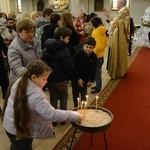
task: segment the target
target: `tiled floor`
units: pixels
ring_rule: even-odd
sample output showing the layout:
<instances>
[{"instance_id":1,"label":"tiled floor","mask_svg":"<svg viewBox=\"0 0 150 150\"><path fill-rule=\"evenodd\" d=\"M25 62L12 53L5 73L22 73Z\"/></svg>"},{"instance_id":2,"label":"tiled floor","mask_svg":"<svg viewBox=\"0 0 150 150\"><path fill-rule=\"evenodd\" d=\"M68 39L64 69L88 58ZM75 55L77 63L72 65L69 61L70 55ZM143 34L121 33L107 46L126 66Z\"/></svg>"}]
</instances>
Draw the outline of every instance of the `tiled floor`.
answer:
<instances>
[{"instance_id":1,"label":"tiled floor","mask_svg":"<svg viewBox=\"0 0 150 150\"><path fill-rule=\"evenodd\" d=\"M54 147L67 131L69 129L70 123L68 123L64 125L58 125L58 126L54 128L54 133L55 131L56 135L54 138L42 139L34 139L33 144L33 149L36 150L52 150ZM10 144L10 143L6 135L5 134L2 124L0 122L0 150L9 150ZM104 64L102 68L102 80L103 82L102 89L107 85L110 80L110 78L106 70L106 63L107 53L107 49L106 52ZM72 99L71 86L68 85L69 94L68 103L68 109L73 109L73 103ZM89 101L89 103L93 101L95 99L95 95L90 94L90 89L88 89ZM3 104L3 100L1 98L1 92L0 95L0 106L4 105ZM135 50L135 47L131 48L133 49L132 52ZM46 94L48 94L47 91Z\"/></svg>"}]
</instances>

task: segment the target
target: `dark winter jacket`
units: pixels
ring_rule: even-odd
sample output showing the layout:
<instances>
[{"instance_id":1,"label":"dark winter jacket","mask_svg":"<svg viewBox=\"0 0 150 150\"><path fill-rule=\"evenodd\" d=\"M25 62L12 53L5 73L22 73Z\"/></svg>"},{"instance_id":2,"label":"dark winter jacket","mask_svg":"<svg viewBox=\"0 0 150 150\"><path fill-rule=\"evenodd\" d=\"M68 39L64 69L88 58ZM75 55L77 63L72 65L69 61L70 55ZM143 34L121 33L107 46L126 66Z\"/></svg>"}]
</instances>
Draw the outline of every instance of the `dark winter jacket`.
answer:
<instances>
[{"instance_id":1,"label":"dark winter jacket","mask_svg":"<svg viewBox=\"0 0 150 150\"><path fill-rule=\"evenodd\" d=\"M97 58L95 53L93 51L92 54L89 56L84 52L83 47L82 49L76 52L73 56L73 60L75 68L75 70L73 74L72 79L78 81L80 79L81 79L85 82L83 83L88 83L89 81L92 82L94 81L94 77L96 69L97 62Z\"/></svg>"},{"instance_id":2,"label":"dark winter jacket","mask_svg":"<svg viewBox=\"0 0 150 150\"><path fill-rule=\"evenodd\" d=\"M59 25L50 23L50 24L43 27L43 31L41 39L41 43L42 49L44 49L46 40L50 38L54 38L53 33L54 35L54 31L58 26L59 28Z\"/></svg>"},{"instance_id":3,"label":"dark winter jacket","mask_svg":"<svg viewBox=\"0 0 150 150\"><path fill-rule=\"evenodd\" d=\"M53 70L50 76L49 77L48 81L56 83L58 83L68 79L71 73L73 72L74 68L73 62L69 51L66 47L66 45L64 41L55 39L48 39L45 43L45 48L43 52L43 58L44 60Z\"/></svg>"},{"instance_id":4,"label":"dark winter jacket","mask_svg":"<svg viewBox=\"0 0 150 150\"><path fill-rule=\"evenodd\" d=\"M6 70L5 71L5 67L3 57L3 52L7 57L7 50L8 50L1 35L0 36L0 84L2 91L2 98L4 99L6 95L6 93L9 83L8 78L8 74Z\"/></svg>"},{"instance_id":5,"label":"dark winter jacket","mask_svg":"<svg viewBox=\"0 0 150 150\"><path fill-rule=\"evenodd\" d=\"M71 31L71 35L69 41L67 45L68 50L69 49L71 56L73 56L73 54L77 51L82 48L82 43L81 45L80 41L81 37L83 36L78 33L77 34L77 30L76 32L70 25L65 26Z\"/></svg>"}]
</instances>

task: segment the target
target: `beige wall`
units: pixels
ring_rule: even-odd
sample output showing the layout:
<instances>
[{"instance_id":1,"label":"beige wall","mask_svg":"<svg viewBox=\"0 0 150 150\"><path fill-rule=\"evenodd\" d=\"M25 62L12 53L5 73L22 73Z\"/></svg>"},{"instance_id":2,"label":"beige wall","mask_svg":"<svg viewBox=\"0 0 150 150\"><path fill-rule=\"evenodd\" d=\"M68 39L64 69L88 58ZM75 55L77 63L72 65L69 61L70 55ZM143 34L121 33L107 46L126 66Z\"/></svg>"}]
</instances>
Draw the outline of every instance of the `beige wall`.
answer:
<instances>
[{"instance_id":1,"label":"beige wall","mask_svg":"<svg viewBox=\"0 0 150 150\"><path fill-rule=\"evenodd\" d=\"M149 6L150 6L150 1L148 0L129 0L131 1L130 10L130 14L133 19L134 19L134 23L140 23L140 20L144 13L145 9ZM90 13L94 11L94 0L89 0L89 4L90 2L89 7L90 5L89 9L89 13ZM110 1L108 0L104 0L104 7L108 10L110 10ZM100 11L96 12L95 13L103 19L103 23L106 19L106 18L102 12ZM116 13L116 11L112 11L111 14L113 17Z\"/></svg>"},{"instance_id":2,"label":"beige wall","mask_svg":"<svg viewBox=\"0 0 150 150\"><path fill-rule=\"evenodd\" d=\"M8 14L11 10L17 13L17 18L19 18L25 13L30 13L35 10L37 10L37 4L38 0L21 0L22 2L22 13L18 13L17 10L17 5L16 0L0 0L0 10L7 13ZM140 20L143 15L145 9L149 6L150 6L150 1L148 0L131 0L130 10L130 14L133 19L134 19L134 23L140 23ZM92 12L94 12L94 0L70 0L70 8L73 13L74 16L77 16L78 12L79 11L81 10L85 12L83 13L89 14ZM104 0L104 8L110 10L110 4L112 0ZM103 13L102 11L98 11L96 12L95 12L98 16L102 18L103 22L105 23L106 18ZM49 7L49 5L52 0L44 0L45 6L45 7ZM116 11L112 11L111 14L113 17L116 13Z\"/></svg>"},{"instance_id":3,"label":"beige wall","mask_svg":"<svg viewBox=\"0 0 150 150\"><path fill-rule=\"evenodd\" d=\"M7 15L9 11L10 13L10 9L9 0L0 0L0 9L1 11L6 13Z\"/></svg>"}]
</instances>

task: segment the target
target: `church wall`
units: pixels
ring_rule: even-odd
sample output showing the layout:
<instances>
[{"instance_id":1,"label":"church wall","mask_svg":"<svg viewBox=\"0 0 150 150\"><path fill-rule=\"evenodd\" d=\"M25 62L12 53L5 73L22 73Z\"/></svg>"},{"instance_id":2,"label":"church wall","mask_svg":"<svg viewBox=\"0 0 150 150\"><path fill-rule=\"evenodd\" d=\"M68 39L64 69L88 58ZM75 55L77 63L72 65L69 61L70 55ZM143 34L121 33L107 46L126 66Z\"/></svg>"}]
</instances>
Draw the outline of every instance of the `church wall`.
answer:
<instances>
[{"instance_id":1,"label":"church wall","mask_svg":"<svg viewBox=\"0 0 150 150\"><path fill-rule=\"evenodd\" d=\"M134 19L134 23L136 23L140 24L141 20L140 20L144 13L145 9L149 6L150 6L150 1L146 0L131 0L130 10L130 14L133 19ZM96 0L89 0L89 13L94 12L94 1ZM102 12L100 11L96 11L98 12L95 12L98 16L102 18L103 22L105 22L106 18ZM106 0L104 0L104 8L107 8L105 9L110 10L110 1ZM111 15L114 16L116 16L114 15L118 12L114 11L111 11Z\"/></svg>"},{"instance_id":2,"label":"church wall","mask_svg":"<svg viewBox=\"0 0 150 150\"><path fill-rule=\"evenodd\" d=\"M18 13L17 9L17 5L16 1L18 0L0 0L0 11L6 12L7 14L11 11L17 12L16 13L18 18L23 17L21 16L25 13L29 13L29 15L32 11L37 10L37 2L40 0L21 0L22 2L22 13ZM82 10L84 13L89 14L92 12L95 12L98 16L102 18L103 22L105 23L106 18L103 13L102 11L94 11L94 1L96 0L70 0L70 6L69 8L73 15L77 17L78 12ZM133 19L134 19L134 23L140 23L140 20L144 13L144 11L149 5L150 7L150 2L147 0L131 0L130 10L130 14ZM104 8L110 10L110 1L113 1L111 0L104 0ZM45 7L49 7L52 0L43 0L45 4ZM111 15L115 17L116 11L111 11Z\"/></svg>"}]
</instances>

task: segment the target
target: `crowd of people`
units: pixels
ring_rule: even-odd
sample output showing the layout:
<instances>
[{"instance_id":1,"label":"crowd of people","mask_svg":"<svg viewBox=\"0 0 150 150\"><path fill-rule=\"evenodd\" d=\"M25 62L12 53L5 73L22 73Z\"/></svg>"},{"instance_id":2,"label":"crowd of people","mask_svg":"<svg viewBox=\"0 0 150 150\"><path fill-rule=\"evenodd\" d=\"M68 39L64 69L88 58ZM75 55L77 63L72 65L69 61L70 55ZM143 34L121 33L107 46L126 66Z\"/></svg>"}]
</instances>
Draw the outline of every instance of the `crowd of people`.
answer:
<instances>
[{"instance_id":1,"label":"crowd of people","mask_svg":"<svg viewBox=\"0 0 150 150\"><path fill-rule=\"evenodd\" d=\"M80 30L79 32L76 25L77 19L75 22L71 13L66 11L61 14L54 13L51 8L45 8L42 13L42 16L39 17L39 13L34 11L30 15L26 13L21 18L17 19L14 13L9 19L3 12L0 19L1 34L0 36L1 42L1 67L0 76L1 78L0 83L2 90L4 102L4 106L2 112L2 119L4 128L11 143L11 149L31 149L33 138L43 138L52 137L56 134L53 131L53 126L56 126L60 122L63 126L66 122L75 121L81 122L83 118L79 113L67 110L68 90L68 81L70 80L72 85L73 101L74 107L77 107L77 99L81 94L81 100L84 101L87 93L87 87L91 87L92 83L95 79L95 75L98 57L94 52L95 47L98 44L94 36L92 38L92 32L88 33L85 33L83 25L87 23L85 18ZM48 88L50 99L49 101L45 93L45 88ZM3 60L5 56L9 68L7 70ZM94 30L94 26L87 26L91 31ZM60 100L60 107L58 110L58 100ZM102 24L96 21L97 27ZM102 36L106 36L104 32Z\"/></svg>"},{"instance_id":2,"label":"crowd of people","mask_svg":"<svg viewBox=\"0 0 150 150\"><path fill-rule=\"evenodd\" d=\"M4 101L4 105L2 113L2 119L5 131L11 143L11 149L31 150L33 138L42 138L51 137L55 135L53 131L53 126L57 126L59 121L63 126L66 122L75 121L81 122L83 118L78 112L70 111L67 108L68 90L67 86L69 80L72 86L72 94L74 107L78 106L77 100L80 96L82 102L86 100L87 88L91 88L91 94L98 94L102 88L102 67L104 60L105 51L108 46L108 55L107 68L111 79L122 78L127 74L127 63L128 51L130 46L130 16L129 11L126 6L126 0L118 0L118 12L115 17L110 16L109 11L103 9L110 26L108 32L102 20L102 19L92 12L91 14L87 15L80 11L78 16L75 20L69 11L63 11L61 15L56 13L50 8L45 8L42 13L35 11L30 14L24 14L21 18L17 19L14 12L10 12L7 17L6 13L0 12L0 84ZM46 97L45 90L47 88L50 95L50 100ZM60 100L60 107L58 110L58 100ZM91 85L95 82L95 86Z\"/></svg>"}]
</instances>

